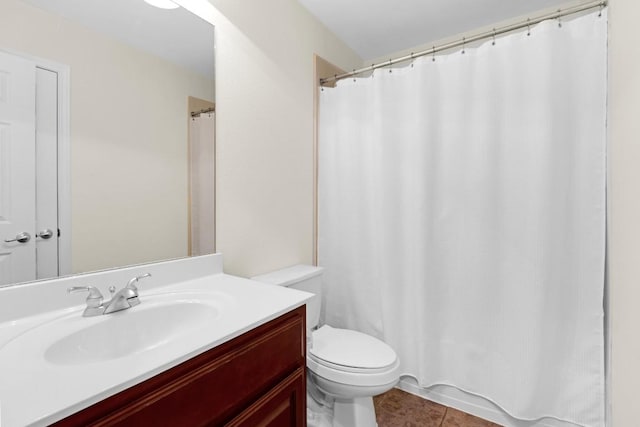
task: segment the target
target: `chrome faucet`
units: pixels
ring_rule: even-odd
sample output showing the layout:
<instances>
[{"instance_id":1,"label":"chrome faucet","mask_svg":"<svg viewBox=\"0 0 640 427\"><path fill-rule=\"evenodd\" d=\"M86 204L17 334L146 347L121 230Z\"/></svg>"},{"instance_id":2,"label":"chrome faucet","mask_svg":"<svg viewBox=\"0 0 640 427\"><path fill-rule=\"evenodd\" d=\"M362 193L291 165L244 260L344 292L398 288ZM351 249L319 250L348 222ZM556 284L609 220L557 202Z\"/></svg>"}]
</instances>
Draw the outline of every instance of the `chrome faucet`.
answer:
<instances>
[{"instance_id":1,"label":"chrome faucet","mask_svg":"<svg viewBox=\"0 0 640 427\"><path fill-rule=\"evenodd\" d=\"M140 304L138 290L134 283L138 282L141 279L152 276L151 274L147 273L130 279L126 286L112 296L112 299L105 306L104 314L108 314L114 312L124 310Z\"/></svg>"},{"instance_id":2,"label":"chrome faucet","mask_svg":"<svg viewBox=\"0 0 640 427\"><path fill-rule=\"evenodd\" d=\"M135 284L141 279L152 276L147 273L133 278L121 290L115 293L115 287L110 287L109 291L113 294L110 301L103 303L103 297L99 290L92 286L71 287L66 290L70 293L88 290L89 294L86 300L87 306L83 313L83 317L89 317L116 312L130 308L140 304L138 289Z\"/></svg>"}]
</instances>

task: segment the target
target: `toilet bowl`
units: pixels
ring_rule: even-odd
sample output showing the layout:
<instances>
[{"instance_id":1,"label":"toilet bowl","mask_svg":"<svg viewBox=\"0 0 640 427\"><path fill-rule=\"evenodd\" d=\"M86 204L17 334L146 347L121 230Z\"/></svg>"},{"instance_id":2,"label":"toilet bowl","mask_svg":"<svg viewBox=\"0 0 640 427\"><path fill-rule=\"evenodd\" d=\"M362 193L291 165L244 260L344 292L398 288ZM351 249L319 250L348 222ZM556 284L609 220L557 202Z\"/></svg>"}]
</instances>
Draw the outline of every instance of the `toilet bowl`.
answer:
<instances>
[{"instance_id":1,"label":"toilet bowl","mask_svg":"<svg viewBox=\"0 0 640 427\"><path fill-rule=\"evenodd\" d=\"M308 427L377 427L372 396L384 393L396 385L399 379L400 363L395 352L390 346L374 337L354 330L335 328L325 324L318 328L320 309L322 267L298 265L293 267L251 278L255 280L275 285L281 285L312 293L316 296L307 304L307 335L308 339L307 360Z\"/></svg>"},{"instance_id":2,"label":"toilet bowl","mask_svg":"<svg viewBox=\"0 0 640 427\"><path fill-rule=\"evenodd\" d=\"M372 396L384 393L396 385L399 378L400 363L393 349L383 342L371 336L352 330L333 328L325 324L313 333L313 345L308 351L307 362L309 382L326 396L325 404L333 404L333 427L345 427L350 426L375 427L376 422Z\"/></svg>"}]
</instances>

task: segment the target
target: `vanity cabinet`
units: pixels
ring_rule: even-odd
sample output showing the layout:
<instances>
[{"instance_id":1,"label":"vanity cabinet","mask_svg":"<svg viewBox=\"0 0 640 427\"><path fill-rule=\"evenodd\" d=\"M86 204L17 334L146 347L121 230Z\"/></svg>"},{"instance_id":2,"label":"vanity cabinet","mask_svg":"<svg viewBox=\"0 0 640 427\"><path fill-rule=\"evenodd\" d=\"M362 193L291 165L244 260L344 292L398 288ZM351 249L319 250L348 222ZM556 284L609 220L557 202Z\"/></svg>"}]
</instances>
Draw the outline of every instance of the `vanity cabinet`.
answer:
<instances>
[{"instance_id":1,"label":"vanity cabinet","mask_svg":"<svg viewBox=\"0 0 640 427\"><path fill-rule=\"evenodd\" d=\"M91 406L56 423L55 426L228 426L244 427L269 426L275 427L306 426L306 370L305 306L302 306L143 382Z\"/></svg>"}]
</instances>

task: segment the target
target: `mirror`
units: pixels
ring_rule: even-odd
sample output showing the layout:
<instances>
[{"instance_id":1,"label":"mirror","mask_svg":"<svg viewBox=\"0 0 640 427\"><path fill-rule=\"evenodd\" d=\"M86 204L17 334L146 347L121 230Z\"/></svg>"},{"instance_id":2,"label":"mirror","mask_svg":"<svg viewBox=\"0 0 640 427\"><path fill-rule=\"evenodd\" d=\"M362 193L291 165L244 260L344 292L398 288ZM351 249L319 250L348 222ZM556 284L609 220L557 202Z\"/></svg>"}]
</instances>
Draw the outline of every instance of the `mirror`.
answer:
<instances>
[{"instance_id":1,"label":"mirror","mask_svg":"<svg viewBox=\"0 0 640 427\"><path fill-rule=\"evenodd\" d=\"M0 285L214 252L214 221L214 27L181 7L169 10L154 7L141 0L1 0L0 5ZM11 115L2 103L19 95L14 70L25 61L35 65L35 92L35 102L35 114ZM17 130L27 126L34 126L35 153L26 154L35 169L32 174L22 159L15 161ZM32 200L32 191L37 202L23 213L18 209L21 199ZM28 232L32 239L24 243L14 239L20 232ZM58 218L46 223L45 204ZM49 247L59 251L49 258Z\"/></svg>"}]
</instances>

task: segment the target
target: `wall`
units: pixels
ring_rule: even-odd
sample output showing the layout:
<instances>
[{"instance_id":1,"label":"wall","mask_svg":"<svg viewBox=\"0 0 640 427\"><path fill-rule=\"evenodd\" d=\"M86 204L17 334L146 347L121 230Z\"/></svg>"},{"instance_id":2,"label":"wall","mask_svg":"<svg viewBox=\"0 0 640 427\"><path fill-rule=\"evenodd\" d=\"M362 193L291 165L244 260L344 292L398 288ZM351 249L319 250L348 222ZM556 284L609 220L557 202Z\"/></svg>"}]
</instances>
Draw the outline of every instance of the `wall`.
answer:
<instances>
[{"instance_id":1,"label":"wall","mask_svg":"<svg viewBox=\"0 0 640 427\"><path fill-rule=\"evenodd\" d=\"M80 272L187 255L188 238L187 211L187 99L189 95L211 99L213 95L213 80L190 73L175 65L116 42L57 16L14 0L1 0L0 5L0 49L19 52L68 65L71 75L72 270Z\"/></svg>"},{"instance_id":2,"label":"wall","mask_svg":"<svg viewBox=\"0 0 640 427\"><path fill-rule=\"evenodd\" d=\"M308 13L296 0L280 0L264 1L210 0L216 9L208 12L216 27L217 186L216 191L217 217L216 228L217 236L216 249L224 255L225 272L247 277L299 263L311 263L313 250L313 161L314 53L347 70L358 66L362 60Z\"/></svg>"},{"instance_id":3,"label":"wall","mask_svg":"<svg viewBox=\"0 0 640 427\"><path fill-rule=\"evenodd\" d=\"M610 0L609 7L609 181L608 193L609 203L608 241L611 343L611 394L613 427L638 426L640 418L640 406L637 401L638 389L640 385L640 311L638 307L640 299L640 166L640 59L640 51L637 45L637 28L640 21L640 3L636 0Z\"/></svg>"}]
</instances>

